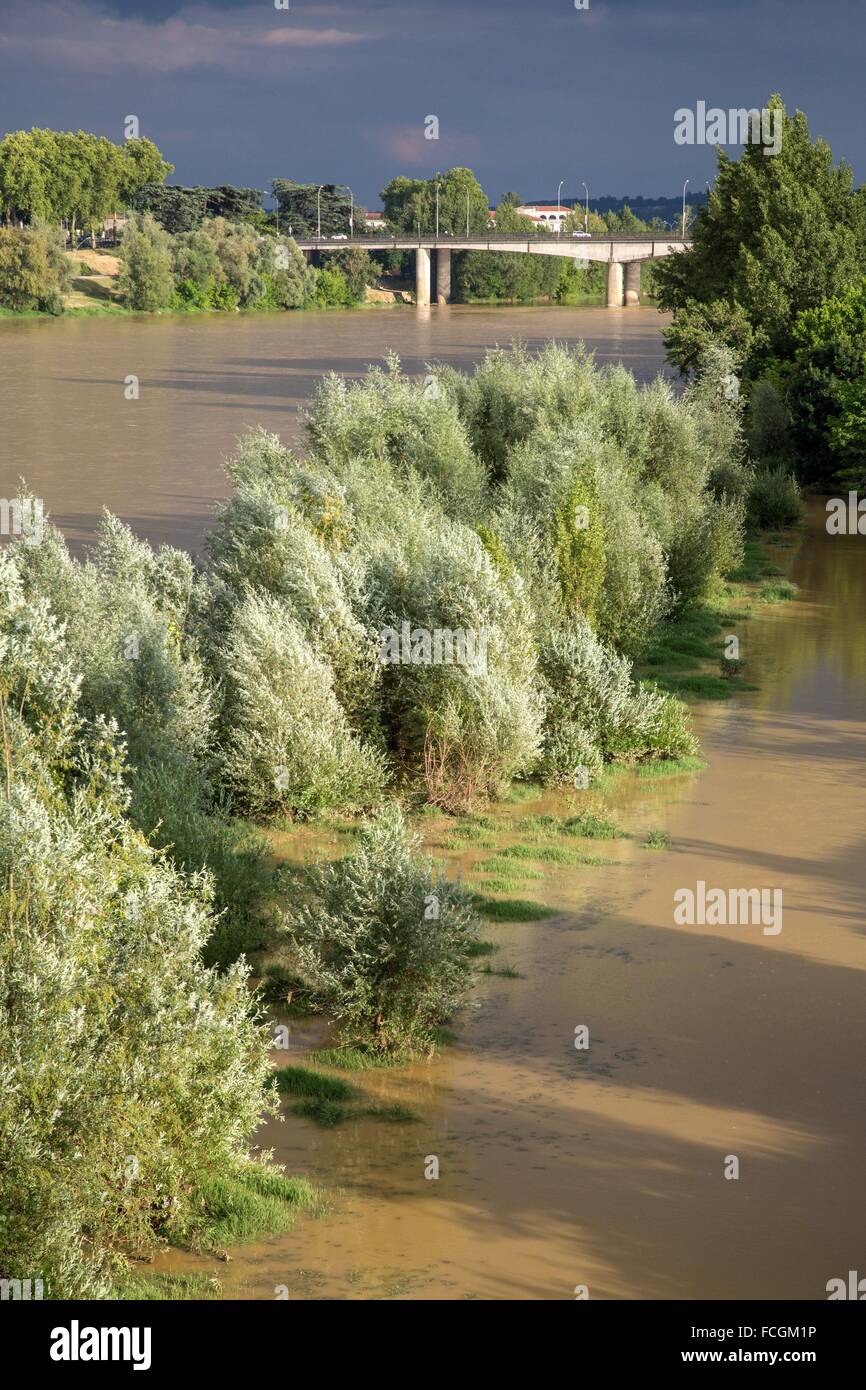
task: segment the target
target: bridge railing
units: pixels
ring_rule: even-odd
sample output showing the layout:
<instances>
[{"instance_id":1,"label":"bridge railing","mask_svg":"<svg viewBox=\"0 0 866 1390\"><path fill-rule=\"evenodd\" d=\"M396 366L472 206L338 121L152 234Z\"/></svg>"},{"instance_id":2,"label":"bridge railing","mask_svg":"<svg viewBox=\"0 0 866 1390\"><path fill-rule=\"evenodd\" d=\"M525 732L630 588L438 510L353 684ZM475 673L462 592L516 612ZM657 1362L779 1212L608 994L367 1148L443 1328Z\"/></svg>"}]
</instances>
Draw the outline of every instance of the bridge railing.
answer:
<instances>
[{"instance_id":1,"label":"bridge railing","mask_svg":"<svg viewBox=\"0 0 866 1390\"><path fill-rule=\"evenodd\" d=\"M517 244L532 242L551 244L566 242L590 241L603 244L610 244L659 242L670 243L678 242L689 243L693 238L672 233L651 232L641 235L568 235L560 237L548 233L524 234L506 233L489 235L485 237L468 237L458 234L440 234L438 238L433 234L422 234L420 238L410 234L399 235L371 233L365 236L346 237L339 234L328 236L301 236L294 238L299 245L333 244L336 240L345 245L390 244L398 248L400 244L413 246L430 244L446 248L454 242L482 246L505 242Z\"/></svg>"}]
</instances>

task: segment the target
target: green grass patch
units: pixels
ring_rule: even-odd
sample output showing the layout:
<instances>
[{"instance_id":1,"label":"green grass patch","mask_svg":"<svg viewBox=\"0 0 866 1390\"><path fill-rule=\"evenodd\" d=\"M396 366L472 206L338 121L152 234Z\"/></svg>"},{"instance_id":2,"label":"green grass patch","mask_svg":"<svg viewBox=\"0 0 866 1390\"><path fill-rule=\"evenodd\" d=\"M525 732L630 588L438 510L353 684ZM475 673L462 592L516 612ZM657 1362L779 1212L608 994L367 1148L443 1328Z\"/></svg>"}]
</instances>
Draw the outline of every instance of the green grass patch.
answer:
<instances>
[{"instance_id":1,"label":"green grass patch","mask_svg":"<svg viewBox=\"0 0 866 1390\"><path fill-rule=\"evenodd\" d=\"M198 1245L218 1250L226 1245L253 1241L262 1234L283 1232L291 1226L299 1210L313 1208L318 1200L314 1189L306 1180L286 1177L277 1170L258 1163L249 1163L238 1169L234 1175L203 1181L192 1194L191 1205L195 1221L181 1220L171 1223L166 1233L170 1242L179 1245Z\"/></svg>"},{"instance_id":2,"label":"green grass patch","mask_svg":"<svg viewBox=\"0 0 866 1390\"><path fill-rule=\"evenodd\" d=\"M341 1122L351 1113L349 1107L336 1100L314 1097L308 1097L294 1103L290 1108L293 1114L311 1120L322 1128L331 1128Z\"/></svg>"},{"instance_id":3,"label":"green grass patch","mask_svg":"<svg viewBox=\"0 0 866 1390\"><path fill-rule=\"evenodd\" d=\"M115 1301L209 1301L219 1299L222 1293L221 1285L215 1278L200 1274L171 1274L159 1273L145 1274L131 1273L113 1284L108 1298Z\"/></svg>"},{"instance_id":4,"label":"green grass patch","mask_svg":"<svg viewBox=\"0 0 866 1390\"><path fill-rule=\"evenodd\" d=\"M467 946L466 953L467 957L472 958L484 957L489 956L497 952L500 948L495 943L487 941L476 941L471 943Z\"/></svg>"},{"instance_id":5,"label":"green grass patch","mask_svg":"<svg viewBox=\"0 0 866 1390\"><path fill-rule=\"evenodd\" d=\"M758 686L744 681L737 677L728 678L707 674L667 678L658 682L662 687L683 698L690 698L696 700L727 700L736 694L758 690Z\"/></svg>"},{"instance_id":6,"label":"green grass patch","mask_svg":"<svg viewBox=\"0 0 866 1390\"><path fill-rule=\"evenodd\" d=\"M781 579L767 582L762 585L758 595L760 602L765 603L772 603L792 601L797 598L799 590L797 585L788 580Z\"/></svg>"},{"instance_id":7,"label":"green grass patch","mask_svg":"<svg viewBox=\"0 0 866 1390\"><path fill-rule=\"evenodd\" d=\"M389 1123L413 1123L419 1120L418 1114L409 1108L397 1102L375 1104L365 1109L362 1113L367 1116Z\"/></svg>"},{"instance_id":8,"label":"green grass patch","mask_svg":"<svg viewBox=\"0 0 866 1390\"><path fill-rule=\"evenodd\" d=\"M481 862L476 866L479 872L488 873L503 877L503 881L507 881L513 886L521 886L516 880L539 880L543 878L543 874L521 863L514 862L514 855L507 859L503 858L505 851L501 850L497 854Z\"/></svg>"},{"instance_id":9,"label":"green grass patch","mask_svg":"<svg viewBox=\"0 0 866 1390\"><path fill-rule=\"evenodd\" d=\"M500 876L478 880L477 888L485 891L511 895L519 893L529 879L540 879L544 876L540 874L529 874L519 878L511 878Z\"/></svg>"},{"instance_id":10,"label":"green grass patch","mask_svg":"<svg viewBox=\"0 0 866 1390\"><path fill-rule=\"evenodd\" d=\"M483 969L481 973L487 975L513 979L522 978L521 973L512 967L494 967L488 964Z\"/></svg>"},{"instance_id":11,"label":"green grass patch","mask_svg":"<svg viewBox=\"0 0 866 1390\"><path fill-rule=\"evenodd\" d=\"M527 801L539 799L543 793L543 789L539 784L522 782L513 782L505 799L510 804L521 804Z\"/></svg>"},{"instance_id":12,"label":"green grass patch","mask_svg":"<svg viewBox=\"0 0 866 1390\"><path fill-rule=\"evenodd\" d=\"M652 780L694 773L705 770L708 765L706 761L696 756L688 756L684 758L652 761L641 764L636 768L636 775L641 779Z\"/></svg>"},{"instance_id":13,"label":"green grass patch","mask_svg":"<svg viewBox=\"0 0 866 1390\"><path fill-rule=\"evenodd\" d=\"M627 833L622 830L611 819L589 812L584 812L567 820L564 824L562 832L568 835L584 838L606 840L620 838L627 838Z\"/></svg>"},{"instance_id":14,"label":"green grass patch","mask_svg":"<svg viewBox=\"0 0 866 1390\"><path fill-rule=\"evenodd\" d=\"M641 847L647 849L657 850L669 848L671 843L670 838L666 831L659 829L654 829L649 831L646 840L642 843Z\"/></svg>"},{"instance_id":15,"label":"green grass patch","mask_svg":"<svg viewBox=\"0 0 866 1390\"><path fill-rule=\"evenodd\" d=\"M590 855L558 845L521 845L506 846L495 858L507 861L522 860L526 859L543 863L555 864L563 867L598 866L617 864L618 860ZM501 861L497 867L503 868Z\"/></svg>"},{"instance_id":16,"label":"green grass patch","mask_svg":"<svg viewBox=\"0 0 866 1390\"><path fill-rule=\"evenodd\" d=\"M475 906L483 916L496 921L512 922L541 920L554 915L554 910L527 899L494 899L475 894Z\"/></svg>"},{"instance_id":17,"label":"green grass patch","mask_svg":"<svg viewBox=\"0 0 866 1390\"><path fill-rule=\"evenodd\" d=\"M782 572L778 566L764 552L759 544L753 540L747 539L745 543L743 563L739 569L729 575L729 579L736 583L746 583L755 582L770 576L779 576Z\"/></svg>"},{"instance_id":18,"label":"green grass patch","mask_svg":"<svg viewBox=\"0 0 866 1390\"><path fill-rule=\"evenodd\" d=\"M346 1081L306 1067L288 1066L276 1072L276 1082L279 1090L282 1094L322 1100L343 1101L356 1098L358 1091Z\"/></svg>"},{"instance_id":19,"label":"green grass patch","mask_svg":"<svg viewBox=\"0 0 866 1390\"><path fill-rule=\"evenodd\" d=\"M315 1050L309 1054L310 1060L320 1065L332 1067L336 1069L354 1072L400 1066L416 1060L416 1055L408 1051L389 1051L369 1049L358 1046L346 1046Z\"/></svg>"}]
</instances>

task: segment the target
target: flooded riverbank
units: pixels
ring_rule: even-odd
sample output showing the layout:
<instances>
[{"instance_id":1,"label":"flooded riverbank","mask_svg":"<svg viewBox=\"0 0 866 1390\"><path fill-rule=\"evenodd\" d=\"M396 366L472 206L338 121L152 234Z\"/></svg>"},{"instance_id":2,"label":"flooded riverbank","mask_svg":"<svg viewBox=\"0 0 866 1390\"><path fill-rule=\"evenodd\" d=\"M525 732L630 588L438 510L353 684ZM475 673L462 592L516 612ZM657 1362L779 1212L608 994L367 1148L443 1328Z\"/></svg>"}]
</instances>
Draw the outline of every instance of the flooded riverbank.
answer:
<instances>
[{"instance_id":1,"label":"flooded riverbank","mask_svg":"<svg viewBox=\"0 0 866 1390\"><path fill-rule=\"evenodd\" d=\"M228 1297L271 1299L284 1286L291 1298L570 1299L585 1285L591 1298L826 1298L826 1284L862 1261L866 1214L862 1174L866 1016L863 1007L866 786L866 640L858 623L866 598L866 541L826 535L820 504L811 504L807 533L785 567L801 588L800 601L761 609L737 631L758 692L698 711L695 720L709 767L702 773L658 781L623 776L602 797L631 838L590 846L614 865L564 867L535 862L524 892L555 910L547 920L488 925L483 935L500 945L493 967L511 966L520 977L482 976L471 1006L456 1023L458 1040L428 1064L352 1077L373 1100L397 1100L419 1113L418 1123L395 1127L360 1118L326 1131L290 1114L258 1137L290 1171L321 1184L333 1207L323 1219L301 1218L290 1234L233 1251L231 1264L176 1253L158 1260L154 1269L213 1271ZM765 935L759 925L675 927L674 893L701 880L716 888L781 888L785 918L779 935ZM300 1062L321 1033L296 1026L280 1064ZM475 846L448 857L468 877L489 849ZM561 797L508 810L513 819L560 808ZM656 853L641 846L654 827L667 831L671 847ZM589 1029L590 1047L576 1051L575 1028ZM431 1155L439 1160L439 1179L425 1177Z\"/></svg>"},{"instance_id":2,"label":"flooded riverbank","mask_svg":"<svg viewBox=\"0 0 866 1390\"><path fill-rule=\"evenodd\" d=\"M519 338L535 349L551 338L572 344L584 339L600 362L621 361L643 381L667 370L659 327L667 320L654 309L448 307L237 315L208 315L0 322L0 414L4 443L0 458L0 496L15 497L22 476L73 544L89 540L104 506L152 542L197 549L211 522L213 504L229 492L222 465L243 432L261 425L291 443L299 440L298 412L327 371L359 376L394 350L408 373L417 374L434 358L469 371L491 345Z\"/></svg>"}]
</instances>

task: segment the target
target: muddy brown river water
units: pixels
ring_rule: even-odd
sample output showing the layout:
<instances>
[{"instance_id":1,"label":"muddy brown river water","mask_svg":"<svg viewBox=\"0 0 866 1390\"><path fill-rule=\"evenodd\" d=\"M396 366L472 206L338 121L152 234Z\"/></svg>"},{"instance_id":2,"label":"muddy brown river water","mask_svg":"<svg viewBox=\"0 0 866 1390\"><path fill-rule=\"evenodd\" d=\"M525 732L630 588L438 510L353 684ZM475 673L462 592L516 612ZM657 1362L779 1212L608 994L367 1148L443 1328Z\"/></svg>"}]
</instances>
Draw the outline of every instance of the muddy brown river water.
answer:
<instances>
[{"instance_id":1,"label":"muddy brown river water","mask_svg":"<svg viewBox=\"0 0 866 1390\"><path fill-rule=\"evenodd\" d=\"M327 1217L301 1219L290 1234L233 1252L230 1265L187 1255L157 1262L160 1269L215 1272L228 1297L316 1299L571 1299L582 1284L591 1298L822 1299L829 1280L863 1268L866 1233L865 1141L866 806L866 539L826 536L820 504L812 505L804 542L782 562L802 589L800 601L766 608L736 629L759 691L696 713L708 767L703 773L653 783L624 777L603 800L636 838L614 845L618 865L552 872L527 888L558 911L546 921L492 927L485 933L503 947L495 961L516 967L521 978L481 977L471 1008L458 1020L458 1044L413 1069L352 1075L375 1100L404 1102L421 1114L419 1124L392 1127L364 1118L325 1132L291 1115L259 1136L288 1170L322 1184L333 1205ZM674 893L699 881L720 888L779 888L783 903L782 931L766 936L759 925L675 927ZM638 841L653 826L669 832L670 850L647 852ZM296 1026L287 1060L301 1063L312 1036ZM453 868L469 872L482 850L454 857ZM573 1047L577 1026L589 1027L589 1050ZM563 809L552 797L518 811ZM431 1155L439 1160L439 1179L424 1177ZM732 1156L739 1160L739 1178L725 1178Z\"/></svg>"},{"instance_id":2,"label":"muddy brown river water","mask_svg":"<svg viewBox=\"0 0 866 1390\"><path fill-rule=\"evenodd\" d=\"M403 1101L419 1114L418 1123L390 1126L366 1117L327 1131L291 1115L256 1136L291 1173L307 1175L327 1193L329 1214L301 1218L290 1233L233 1251L230 1264L191 1254L159 1257L155 1269L215 1272L227 1297L273 1299L284 1285L292 1299L572 1299L583 1284L592 1298L825 1298L827 1280L866 1269L866 1185L864 1181L866 920L866 537L827 537L820 505L812 504L804 538L779 561L802 588L798 602L763 608L737 630L757 691L695 712L708 766L703 773L654 782L623 777L603 799L634 837L600 849L622 861L612 866L549 871L527 890L556 910L546 921L492 926L486 933L520 977L480 976L471 1007L456 1021L457 1041L428 1064L353 1077L372 1099ZM664 365L655 311L433 309L352 314L0 323L0 494L11 496L21 473L75 542L87 539L104 504L153 540L197 547L213 501L225 491L218 464L242 429L258 423L296 438L298 405L326 369L358 373L392 346L413 373L434 357L469 367L493 341L586 338L604 360L621 359L646 380ZM781 888L784 928L674 926L674 893L701 880L715 888ZM295 1024L287 1061L300 1062L315 1034ZM639 848L641 833L664 827L672 845L659 853ZM124 401L123 380L130 373L141 378L141 400ZM502 812L506 816L562 807L550 798ZM453 856L453 869L469 874L482 850ZM589 1050L573 1047L579 1025L589 1027ZM425 1178L431 1155L439 1160L439 1179ZM739 1160L739 1179L724 1177L732 1155Z\"/></svg>"},{"instance_id":3,"label":"muddy brown river water","mask_svg":"<svg viewBox=\"0 0 866 1390\"><path fill-rule=\"evenodd\" d=\"M330 312L0 321L0 497L15 497L21 475L73 543L90 539L103 507L108 507L146 538L195 550L208 526L214 501L228 493L221 461L234 450L237 437L258 424L292 441L299 437L298 408L311 395L321 375L330 371L360 376L390 350L399 355L407 372L419 375L434 358L468 370L490 346L519 338L535 348L550 338L572 343L584 338L600 361L622 361L644 380L666 369L656 310L448 307L426 309L394 308ZM137 377L138 399L128 399L126 380Z\"/></svg>"}]
</instances>

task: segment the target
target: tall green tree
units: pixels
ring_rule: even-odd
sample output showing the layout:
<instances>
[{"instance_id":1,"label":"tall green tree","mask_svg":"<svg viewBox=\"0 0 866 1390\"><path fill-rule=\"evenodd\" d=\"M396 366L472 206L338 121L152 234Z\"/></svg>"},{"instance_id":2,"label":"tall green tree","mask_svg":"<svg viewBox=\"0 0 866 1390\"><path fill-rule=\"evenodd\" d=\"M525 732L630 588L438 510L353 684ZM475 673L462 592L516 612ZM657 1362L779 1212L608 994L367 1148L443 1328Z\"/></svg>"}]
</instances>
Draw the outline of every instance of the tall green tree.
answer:
<instances>
[{"instance_id":1,"label":"tall green tree","mask_svg":"<svg viewBox=\"0 0 866 1390\"><path fill-rule=\"evenodd\" d=\"M736 162L719 148L717 177L706 204L694 221L692 250L669 257L657 267L655 276L661 308L674 311L674 323L665 335L670 355L683 371L694 368L711 339L720 339L742 355L747 377L759 377L774 359L787 360L793 353L793 326L797 316L855 281L862 272L866 241L866 190L854 191L851 170L844 162L835 166L827 143L811 139L805 115L798 111L789 117L779 96L773 96L768 107L781 121L781 152L769 156L760 143L748 144Z\"/></svg>"}]
</instances>

